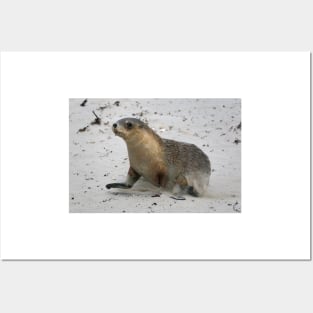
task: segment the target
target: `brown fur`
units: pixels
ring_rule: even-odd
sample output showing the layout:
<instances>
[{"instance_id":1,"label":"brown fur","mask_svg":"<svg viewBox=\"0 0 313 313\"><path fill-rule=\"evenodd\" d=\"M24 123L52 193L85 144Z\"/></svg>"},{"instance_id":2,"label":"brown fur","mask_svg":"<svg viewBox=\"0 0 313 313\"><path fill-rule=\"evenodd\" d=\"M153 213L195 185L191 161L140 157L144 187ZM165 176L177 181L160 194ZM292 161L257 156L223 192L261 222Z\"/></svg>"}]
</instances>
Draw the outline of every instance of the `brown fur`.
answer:
<instances>
[{"instance_id":1,"label":"brown fur","mask_svg":"<svg viewBox=\"0 0 313 313\"><path fill-rule=\"evenodd\" d=\"M187 179L191 176L197 176L197 173L203 173L209 177L211 171L209 159L199 148L194 145L161 138L146 124L137 119L131 118L124 118L113 125L113 132L125 140L128 151L130 166L127 179L124 185L129 188L142 176L156 186L171 189L178 185L182 191L186 191L193 195L198 195L198 191L194 189L193 183ZM110 184L106 186L112 189L114 184ZM124 184L115 184L119 186Z\"/></svg>"}]
</instances>

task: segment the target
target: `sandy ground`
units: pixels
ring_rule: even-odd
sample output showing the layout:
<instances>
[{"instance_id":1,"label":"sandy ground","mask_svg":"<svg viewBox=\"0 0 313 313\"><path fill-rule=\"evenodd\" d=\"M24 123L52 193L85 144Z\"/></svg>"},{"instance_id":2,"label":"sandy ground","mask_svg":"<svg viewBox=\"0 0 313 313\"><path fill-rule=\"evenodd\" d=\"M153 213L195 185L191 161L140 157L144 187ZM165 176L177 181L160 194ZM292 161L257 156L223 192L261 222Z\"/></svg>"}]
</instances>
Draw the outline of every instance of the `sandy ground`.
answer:
<instances>
[{"instance_id":1,"label":"sandy ground","mask_svg":"<svg viewBox=\"0 0 313 313\"><path fill-rule=\"evenodd\" d=\"M148 213L157 212L241 212L241 99L89 99L83 103L85 99L70 99L69 104L69 202L70 212L144 212ZM112 189L107 191L105 184L124 181L129 167L126 145L123 140L112 133L111 126L113 122L125 117L136 117L146 121L162 137L196 144L208 155L211 162L212 172L208 197L198 198L186 195L186 200L177 200L170 198L170 192L162 191L161 197L152 197L157 189L142 178L129 190ZM95 116L93 110L101 120L98 125Z\"/></svg>"}]
</instances>

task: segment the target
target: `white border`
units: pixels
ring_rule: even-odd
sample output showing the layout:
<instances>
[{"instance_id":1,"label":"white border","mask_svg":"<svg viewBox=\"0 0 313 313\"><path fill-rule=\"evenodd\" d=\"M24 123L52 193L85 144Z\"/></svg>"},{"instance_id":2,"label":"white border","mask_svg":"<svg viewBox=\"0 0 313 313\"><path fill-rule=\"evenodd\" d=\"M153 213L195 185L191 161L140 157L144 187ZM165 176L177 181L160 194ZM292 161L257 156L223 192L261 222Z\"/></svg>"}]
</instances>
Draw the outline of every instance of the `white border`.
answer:
<instances>
[{"instance_id":1,"label":"white border","mask_svg":"<svg viewBox=\"0 0 313 313\"><path fill-rule=\"evenodd\" d=\"M310 54L305 52L281 53L154 53L150 52L114 53L1 53L1 258L6 259L289 259L310 259L310 254L310 90ZM242 167L242 214L68 214L68 99L77 97L145 97L242 98L243 134Z\"/></svg>"}]
</instances>

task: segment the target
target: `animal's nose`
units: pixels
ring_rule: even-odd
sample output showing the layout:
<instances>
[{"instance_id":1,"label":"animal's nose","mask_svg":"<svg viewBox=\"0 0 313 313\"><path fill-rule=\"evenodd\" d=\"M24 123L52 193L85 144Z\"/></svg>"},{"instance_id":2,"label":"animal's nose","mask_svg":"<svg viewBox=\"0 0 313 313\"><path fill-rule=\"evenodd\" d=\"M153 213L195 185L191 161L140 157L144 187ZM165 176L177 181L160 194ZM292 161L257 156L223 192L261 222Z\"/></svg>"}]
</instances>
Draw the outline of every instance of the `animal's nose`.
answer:
<instances>
[{"instance_id":1,"label":"animal's nose","mask_svg":"<svg viewBox=\"0 0 313 313\"><path fill-rule=\"evenodd\" d=\"M117 124L115 122L113 125L113 128L116 128L117 126Z\"/></svg>"}]
</instances>

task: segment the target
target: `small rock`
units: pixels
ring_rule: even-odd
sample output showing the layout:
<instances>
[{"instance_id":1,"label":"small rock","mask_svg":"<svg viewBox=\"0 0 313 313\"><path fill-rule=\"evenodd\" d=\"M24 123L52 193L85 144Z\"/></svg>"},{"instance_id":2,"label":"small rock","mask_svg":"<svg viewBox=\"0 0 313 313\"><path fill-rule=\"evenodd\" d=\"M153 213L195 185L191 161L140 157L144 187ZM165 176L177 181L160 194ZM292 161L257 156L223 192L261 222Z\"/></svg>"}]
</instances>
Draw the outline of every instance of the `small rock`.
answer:
<instances>
[{"instance_id":1,"label":"small rock","mask_svg":"<svg viewBox=\"0 0 313 313\"><path fill-rule=\"evenodd\" d=\"M80 132L85 132L88 128L90 126L85 126L87 127L84 127L78 130L77 133Z\"/></svg>"}]
</instances>

